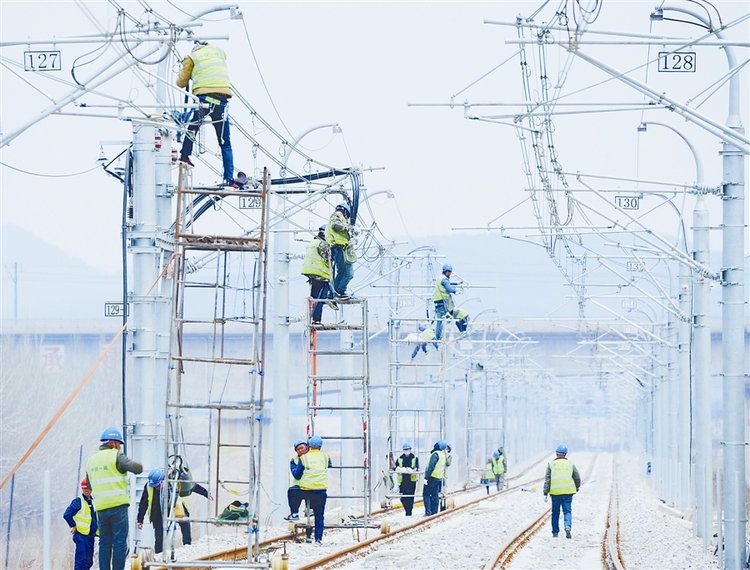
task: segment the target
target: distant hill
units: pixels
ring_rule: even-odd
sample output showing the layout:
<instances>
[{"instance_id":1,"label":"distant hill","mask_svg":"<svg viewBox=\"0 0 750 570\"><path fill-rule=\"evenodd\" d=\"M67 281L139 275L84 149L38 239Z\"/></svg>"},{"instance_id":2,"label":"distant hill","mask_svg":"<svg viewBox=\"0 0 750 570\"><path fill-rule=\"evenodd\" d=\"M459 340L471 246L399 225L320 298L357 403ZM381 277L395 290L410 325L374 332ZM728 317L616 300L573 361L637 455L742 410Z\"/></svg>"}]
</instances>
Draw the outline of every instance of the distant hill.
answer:
<instances>
[{"instance_id":1,"label":"distant hill","mask_svg":"<svg viewBox=\"0 0 750 570\"><path fill-rule=\"evenodd\" d=\"M104 302L121 301L121 275L106 274L85 263L85 242L82 242L81 259L68 255L53 244L42 241L29 232L17 226L7 224L0 226L0 258L2 262L2 302L0 306L0 318L13 320L15 289L13 281L14 263L18 264L17 281L18 319L59 318L94 318L104 316Z\"/></svg>"}]
</instances>

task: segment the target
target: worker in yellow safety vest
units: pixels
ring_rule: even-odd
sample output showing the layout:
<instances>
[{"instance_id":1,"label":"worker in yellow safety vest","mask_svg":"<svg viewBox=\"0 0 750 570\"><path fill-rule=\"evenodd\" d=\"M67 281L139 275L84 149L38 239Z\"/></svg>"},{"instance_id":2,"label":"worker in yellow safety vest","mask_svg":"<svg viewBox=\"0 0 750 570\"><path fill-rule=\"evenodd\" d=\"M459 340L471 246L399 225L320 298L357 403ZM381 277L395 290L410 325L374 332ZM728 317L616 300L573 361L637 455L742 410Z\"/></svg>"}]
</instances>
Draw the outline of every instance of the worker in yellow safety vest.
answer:
<instances>
[{"instance_id":1,"label":"worker in yellow safety vest","mask_svg":"<svg viewBox=\"0 0 750 570\"><path fill-rule=\"evenodd\" d=\"M558 537L559 531L559 514L562 507L564 522L564 527L566 538L571 539L572 519L572 497L579 490L581 482L577 467L567 458L568 448L561 443L556 449L556 458L547 465L543 494L546 502L548 493L552 498L552 515L551 520L553 537Z\"/></svg>"},{"instance_id":2,"label":"worker in yellow safety vest","mask_svg":"<svg viewBox=\"0 0 750 570\"><path fill-rule=\"evenodd\" d=\"M425 473L425 483L423 489L423 497L425 508L425 516L430 516L438 513L439 505L439 496L445 474L447 455L445 451L447 444L444 440L439 440L434 445Z\"/></svg>"},{"instance_id":3,"label":"worker in yellow safety vest","mask_svg":"<svg viewBox=\"0 0 750 570\"><path fill-rule=\"evenodd\" d=\"M98 451L88 459L86 469L86 480L93 496L93 504L96 512L100 535L99 550L99 570L124 570L128 546L128 517L129 497L127 472L142 474L143 468L139 462L131 460L120 450L125 441L117 428L112 427L105 430L100 437L101 444Z\"/></svg>"},{"instance_id":4,"label":"worker in yellow safety vest","mask_svg":"<svg viewBox=\"0 0 750 570\"><path fill-rule=\"evenodd\" d=\"M320 436L312 436L309 441L309 451L300 457L298 465L292 469L292 476L298 480L303 500L307 500L309 508L313 511L314 519L314 532L315 544L318 546L322 545L322 539L324 528L324 520L325 506L327 499L328 477L328 469L332 467L330 457L321 451L323 441ZM312 529L307 528L306 542L312 543Z\"/></svg>"},{"instance_id":5,"label":"worker in yellow safety vest","mask_svg":"<svg viewBox=\"0 0 750 570\"><path fill-rule=\"evenodd\" d=\"M335 310L339 308L334 302L321 300L332 298L333 294L330 284L331 279L330 256L330 245L326 241L326 223L319 227L319 233L308 243L301 270L301 274L308 278L310 286L310 300L320 299L321 301L315 302L311 301L312 306L311 315L312 324L321 324L323 302Z\"/></svg>"},{"instance_id":6,"label":"worker in yellow safety vest","mask_svg":"<svg viewBox=\"0 0 750 570\"><path fill-rule=\"evenodd\" d=\"M403 452L396 461L396 467L397 479L399 486L399 491L406 516L412 516L414 497L418 480L419 461L417 456L412 453L411 443L403 443L402 450Z\"/></svg>"},{"instance_id":7,"label":"worker in yellow safety vest","mask_svg":"<svg viewBox=\"0 0 750 570\"><path fill-rule=\"evenodd\" d=\"M81 495L73 500L64 512L63 517L70 527L73 540L75 544L74 570L89 570L93 565L93 561L95 537L98 533L97 521L90 490L85 478L80 483Z\"/></svg>"},{"instance_id":8,"label":"worker in yellow safety vest","mask_svg":"<svg viewBox=\"0 0 750 570\"><path fill-rule=\"evenodd\" d=\"M457 283L451 281L451 277L453 269L451 264L443 264L441 275L437 277L433 296L435 310L436 326L436 340L441 340L443 332L443 320L449 315L453 317L456 321L456 325L460 332L465 332L468 325L469 317L468 313L461 309L456 309L452 295L458 293Z\"/></svg>"},{"instance_id":9,"label":"worker in yellow safety vest","mask_svg":"<svg viewBox=\"0 0 750 570\"><path fill-rule=\"evenodd\" d=\"M288 521L299 521L299 516L298 511L303 499L300 487L300 480L293 477L292 485L288 488L287 495L288 503L290 510L290 515L283 518ZM309 447L306 441L302 440L296 440L293 446L296 456L290 460L290 470L293 471L301 461L301 457L309 451Z\"/></svg>"},{"instance_id":10,"label":"worker in yellow safety vest","mask_svg":"<svg viewBox=\"0 0 750 570\"><path fill-rule=\"evenodd\" d=\"M495 479L497 491L501 490L503 486L503 481L506 470L506 466L504 457L501 451L498 450L493 453L493 472L495 476Z\"/></svg>"},{"instance_id":11,"label":"worker in yellow safety vest","mask_svg":"<svg viewBox=\"0 0 750 570\"><path fill-rule=\"evenodd\" d=\"M235 182L233 156L230 138L229 121L227 110L228 100L233 96L227 65L227 55L221 48L204 42L197 42L191 53L184 58L182 67L176 83L179 88L186 88L192 79L192 92L200 106L195 109L185 134L179 161L190 166L194 166L190 158L198 131L205 117L209 115L215 129L222 156L223 168L223 177L225 185L237 188L241 185ZM238 181L243 178L238 175Z\"/></svg>"},{"instance_id":12,"label":"worker in yellow safety vest","mask_svg":"<svg viewBox=\"0 0 750 570\"><path fill-rule=\"evenodd\" d=\"M329 220L325 230L326 240L330 247L330 258L332 270L332 286L334 298L348 299L347 288L354 275L354 264L357 260L352 242L352 238L355 231L352 221L352 208L348 203L344 202L337 205Z\"/></svg>"}]
</instances>

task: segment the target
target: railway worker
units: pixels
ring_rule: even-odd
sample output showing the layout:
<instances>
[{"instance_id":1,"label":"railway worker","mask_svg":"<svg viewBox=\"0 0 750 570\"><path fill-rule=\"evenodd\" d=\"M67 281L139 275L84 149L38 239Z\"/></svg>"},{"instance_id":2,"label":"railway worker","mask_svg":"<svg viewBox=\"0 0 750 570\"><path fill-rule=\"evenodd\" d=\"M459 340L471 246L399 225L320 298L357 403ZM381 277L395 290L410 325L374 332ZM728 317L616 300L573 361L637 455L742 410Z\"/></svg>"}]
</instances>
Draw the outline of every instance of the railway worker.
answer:
<instances>
[{"instance_id":1,"label":"railway worker","mask_svg":"<svg viewBox=\"0 0 750 570\"><path fill-rule=\"evenodd\" d=\"M299 521L298 511L303 499L300 487L300 481L292 475L293 481L287 492L288 503L290 510L290 515L284 518L286 521ZM299 464L300 458L308 452L309 448L307 443L303 440L296 440L294 444L295 457L290 460L290 471L294 474L295 467Z\"/></svg>"},{"instance_id":2,"label":"railway worker","mask_svg":"<svg viewBox=\"0 0 750 570\"><path fill-rule=\"evenodd\" d=\"M446 510L447 506L445 492L447 488L447 472L452 463L451 446L446 442L441 440L445 447L445 470L441 487L441 490L439 504L440 505L439 510L441 512Z\"/></svg>"},{"instance_id":3,"label":"railway worker","mask_svg":"<svg viewBox=\"0 0 750 570\"><path fill-rule=\"evenodd\" d=\"M496 484L496 488L498 492L502 489L503 485L503 480L505 472L506 472L505 459L501 452L498 450L493 453L492 462L492 470L493 478Z\"/></svg>"},{"instance_id":4,"label":"railway worker","mask_svg":"<svg viewBox=\"0 0 750 570\"><path fill-rule=\"evenodd\" d=\"M469 314L464 310L459 308L455 308L451 313L455 321L456 326L461 333L465 333L468 327L469 318Z\"/></svg>"},{"instance_id":5,"label":"railway worker","mask_svg":"<svg viewBox=\"0 0 750 570\"><path fill-rule=\"evenodd\" d=\"M222 157L224 184L234 187L238 187L234 180L234 167L227 110L228 101L232 96L227 65L227 55L221 48L204 42L197 42L191 53L184 58L182 68L176 82L177 87L186 88L192 79L192 92L198 99L201 106L195 109L184 137L180 158L180 162L193 166L190 158L198 131L206 115L210 116L213 125L215 129Z\"/></svg>"},{"instance_id":6,"label":"railway worker","mask_svg":"<svg viewBox=\"0 0 750 570\"><path fill-rule=\"evenodd\" d=\"M163 530L166 526L162 512L162 498L161 493L164 488L163 482L165 478L165 473L163 469L157 468L150 471L140 499L137 515L137 528L142 530L146 513L154 529L155 539L154 553L159 554L163 551ZM189 517L190 515L186 497L178 496L174 506L174 513L177 518ZM190 545L192 541L190 521L178 521L181 532L183 545ZM190 490L190 494L195 492L213 501L213 498L203 486L194 483ZM171 502L173 498L171 494L173 487L168 485L167 502Z\"/></svg>"},{"instance_id":7,"label":"railway worker","mask_svg":"<svg viewBox=\"0 0 750 570\"><path fill-rule=\"evenodd\" d=\"M73 541L76 545L75 549L74 570L90 570L93 565L94 546L97 533L97 521L91 495L91 491L85 478L80 483L81 495L73 499L65 511L63 517L70 527Z\"/></svg>"},{"instance_id":8,"label":"railway worker","mask_svg":"<svg viewBox=\"0 0 750 570\"><path fill-rule=\"evenodd\" d=\"M567 458L568 448L561 443L556 449L556 458L547 465L543 492L546 503L548 493L552 498L552 513L551 520L553 537L558 537L559 531L559 514L562 507L566 538L571 539L572 517L572 498L579 488L581 483L578 471L574 464Z\"/></svg>"},{"instance_id":9,"label":"railway worker","mask_svg":"<svg viewBox=\"0 0 750 570\"><path fill-rule=\"evenodd\" d=\"M148 480L141 495L137 515L137 529L142 530L146 513L153 527L155 537L154 546L154 551L157 556L157 561L161 561L161 554L163 550L163 530L165 526L162 514L162 501L161 492L165 475L164 470L156 468L150 471L148 475Z\"/></svg>"},{"instance_id":10,"label":"railway worker","mask_svg":"<svg viewBox=\"0 0 750 570\"><path fill-rule=\"evenodd\" d=\"M443 321L447 315L460 315L460 319L455 322L460 332L464 332L468 323L468 314L464 311L456 309L452 295L458 291L455 283L451 282L452 264L444 264L442 268L442 273L436 280L433 299L435 308L435 316L437 320L436 329L436 340L441 340L443 331Z\"/></svg>"},{"instance_id":11,"label":"railway worker","mask_svg":"<svg viewBox=\"0 0 750 570\"><path fill-rule=\"evenodd\" d=\"M337 205L327 224L325 231L326 240L330 246L330 259L332 264L333 276L332 284L334 297L342 299L348 298L346 291L347 287L354 275L353 265L356 261L356 255L351 240L353 232L353 227L349 222L351 215L351 208L346 202Z\"/></svg>"},{"instance_id":12,"label":"railway worker","mask_svg":"<svg viewBox=\"0 0 750 570\"><path fill-rule=\"evenodd\" d=\"M330 283L331 278L330 257L330 246L325 239L326 223L319 227L319 233L308 243L302 267L301 274L308 278L310 286L310 298L315 299L330 299L332 295ZM314 304L311 314L312 324L321 324L323 300ZM334 309L338 308L335 304L328 302L329 306Z\"/></svg>"},{"instance_id":13,"label":"railway worker","mask_svg":"<svg viewBox=\"0 0 750 570\"><path fill-rule=\"evenodd\" d=\"M312 436L309 442L309 451L301 456L299 462L292 470L293 477L299 481L303 500L306 500L314 515L314 536L316 546L321 546L324 527L324 517L328 483L328 469L332 467L330 456L320 451L324 440L319 436ZM312 542L312 529L308 528L306 542Z\"/></svg>"},{"instance_id":14,"label":"railway worker","mask_svg":"<svg viewBox=\"0 0 750 570\"><path fill-rule=\"evenodd\" d=\"M406 516L412 516L414 500L414 496L418 479L419 460L412 452L411 444L407 442L402 445L403 452L396 461L397 478L399 486L399 491L401 496L401 500Z\"/></svg>"},{"instance_id":15,"label":"railway worker","mask_svg":"<svg viewBox=\"0 0 750 570\"><path fill-rule=\"evenodd\" d=\"M117 428L112 427L105 429L100 438L101 444L98 451L88 459L86 469L86 482L93 496L93 504L96 512L100 535L99 550L99 570L124 570L128 547L128 533L129 523L128 519L129 497L127 472L138 474L142 473L144 467L138 462L130 459L120 450L125 441Z\"/></svg>"},{"instance_id":16,"label":"railway worker","mask_svg":"<svg viewBox=\"0 0 750 570\"><path fill-rule=\"evenodd\" d=\"M428 465L425 471L425 483L423 489L423 497L425 509L425 516L430 516L438 513L439 505L439 496L445 474L447 453L445 453L446 443L442 439L435 443L431 453Z\"/></svg>"},{"instance_id":17,"label":"railway worker","mask_svg":"<svg viewBox=\"0 0 750 570\"><path fill-rule=\"evenodd\" d=\"M495 476L493 468L493 457L489 457L487 461L485 466L485 470L481 479L479 483L486 486L486 494L489 495L490 491L490 483L494 480Z\"/></svg>"},{"instance_id":18,"label":"railway worker","mask_svg":"<svg viewBox=\"0 0 750 570\"><path fill-rule=\"evenodd\" d=\"M425 353L427 353L427 344L432 341L436 351L439 347L435 341L436 337L435 331L431 328L423 324L418 324L417 343L412 353L411 358L414 359L417 355L420 349Z\"/></svg>"}]
</instances>

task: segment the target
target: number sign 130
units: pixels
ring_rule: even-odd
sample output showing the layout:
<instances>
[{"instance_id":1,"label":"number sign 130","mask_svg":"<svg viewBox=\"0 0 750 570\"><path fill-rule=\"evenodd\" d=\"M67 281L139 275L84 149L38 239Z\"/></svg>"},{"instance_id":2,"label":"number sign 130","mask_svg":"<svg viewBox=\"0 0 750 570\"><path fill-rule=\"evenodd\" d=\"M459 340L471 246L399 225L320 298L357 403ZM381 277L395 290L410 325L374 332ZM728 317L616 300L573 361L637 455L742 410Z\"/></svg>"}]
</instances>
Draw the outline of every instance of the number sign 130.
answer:
<instances>
[{"instance_id":1,"label":"number sign 130","mask_svg":"<svg viewBox=\"0 0 750 570\"><path fill-rule=\"evenodd\" d=\"M696 70L697 59L696 58L696 52L658 52L659 61L658 72L681 72L694 73Z\"/></svg>"},{"instance_id":2,"label":"number sign 130","mask_svg":"<svg viewBox=\"0 0 750 570\"><path fill-rule=\"evenodd\" d=\"M615 204L620 208L627 210L639 210L639 197L631 196L615 196Z\"/></svg>"}]
</instances>

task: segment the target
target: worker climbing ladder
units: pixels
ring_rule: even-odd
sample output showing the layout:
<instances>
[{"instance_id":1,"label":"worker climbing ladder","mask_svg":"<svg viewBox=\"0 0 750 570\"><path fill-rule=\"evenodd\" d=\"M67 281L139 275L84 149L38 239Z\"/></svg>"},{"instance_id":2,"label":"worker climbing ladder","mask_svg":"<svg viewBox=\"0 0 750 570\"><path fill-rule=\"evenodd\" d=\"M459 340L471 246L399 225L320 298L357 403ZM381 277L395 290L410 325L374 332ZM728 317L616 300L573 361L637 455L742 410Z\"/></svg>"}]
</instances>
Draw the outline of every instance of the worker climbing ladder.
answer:
<instances>
[{"instance_id":1,"label":"worker climbing ladder","mask_svg":"<svg viewBox=\"0 0 750 570\"><path fill-rule=\"evenodd\" d=\"M327 513L339 506L341 514L336 523L326 522L326 528L364 528L366 537L368 528L378 528L379 524L372 525L371 486L370 402L368 328L367 299L349 298L336 301L340 321L333 324L312 324L311 317L313 301L309 303L306 319L307 357L307 436L317 435L323 438L323 451L331 457L333 467L328 469L328 494ZM309 524L301 520L295 527L303 527Z\"/></svg>"},{"instance_id":2,"label":"worker climbing ladder","mask_svg":"<svg viewBox=\"0 0 750 570\"><path fill-rule=\"evenodd\" d=\"M192 187L192 168L181 163L177 193L177 213L174 229L176 251L174 273L176 280L172 365L167 396L167 451L168 478L173 492L164 494L169 502L165 546L166 560L176 561L176 523L198 523L209 533L221 526L239 526L248 537L247 562L237 562L235 567L265 567L259 548L259 479L261 456L267 277L267 177L265 170L261 189L238 190L220 187ZM196 483L205 486L216 499L205 516L180 516L181 508L174 508L183 498ZM241 210L242 228L222 218L222 209L235 213L240 200L258 207Z\"/></svg>"}]
</instances>

